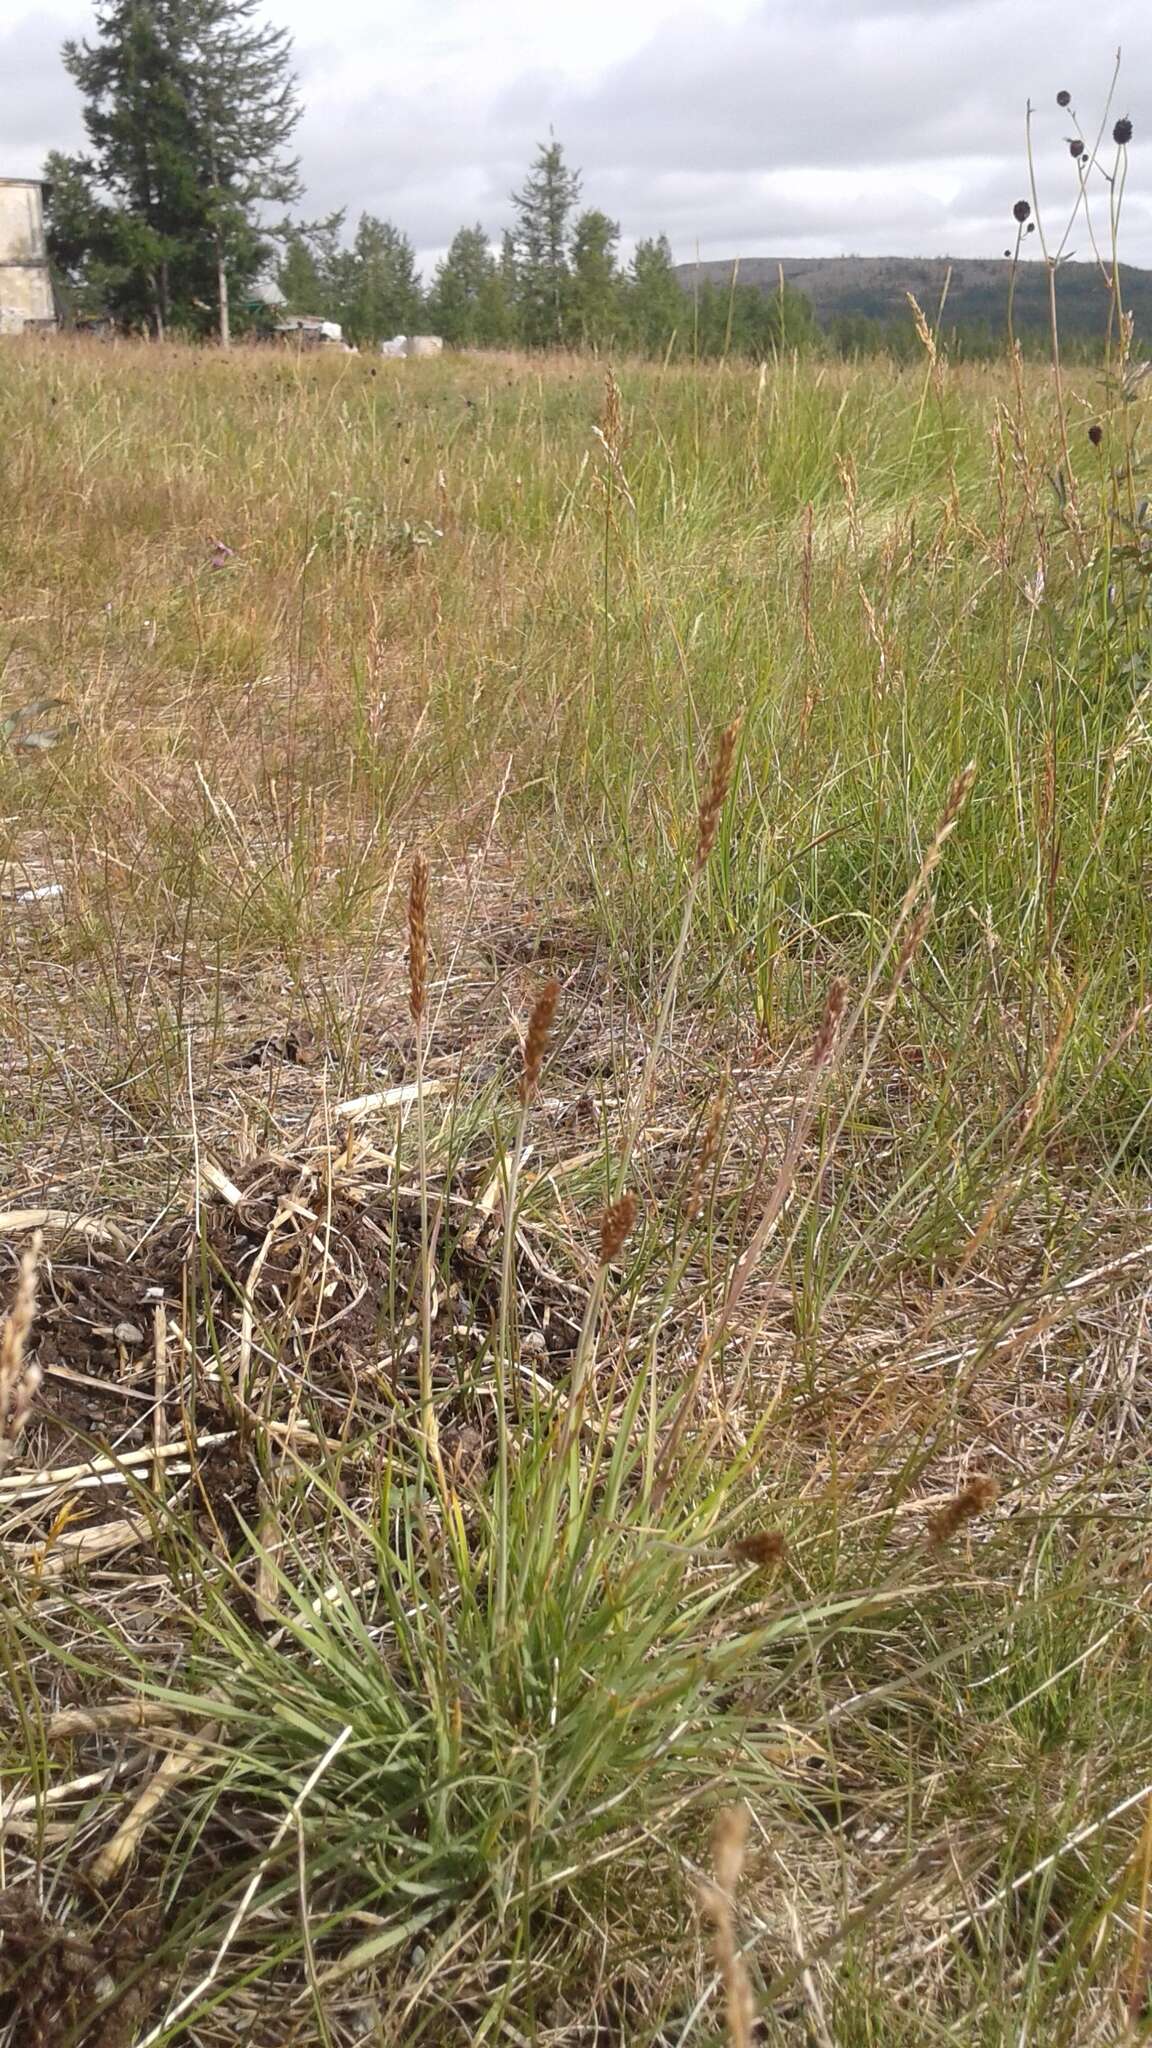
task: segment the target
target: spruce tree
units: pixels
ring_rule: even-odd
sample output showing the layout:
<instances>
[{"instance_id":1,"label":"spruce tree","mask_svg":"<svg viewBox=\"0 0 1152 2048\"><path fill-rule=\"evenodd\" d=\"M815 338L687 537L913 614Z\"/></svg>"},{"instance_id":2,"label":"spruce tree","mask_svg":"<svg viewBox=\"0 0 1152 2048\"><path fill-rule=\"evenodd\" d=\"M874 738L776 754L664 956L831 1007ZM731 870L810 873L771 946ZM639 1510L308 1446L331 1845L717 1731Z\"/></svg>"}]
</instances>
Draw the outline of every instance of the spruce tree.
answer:
<instances>
[{"instance_id":1,"label":"spruce tree","mask_svg":"<svg viewBox=\"0 0 1152 2048\"><path fill-rule=\"evenodd\" d=\"M390 223L366 213L360 219L352 249L338 267L344 277L337 314L349 338L358 343L374 344L398 333L410 334L419 323L422 300L414 250L406 235Z\"/></svg>"},{"instance_id":2,"label":"spruce tree","mask_svg":"<svg viewBox=\"0 0 1152 2048\"><path fill-rule=\"evenodd\" d=\"M573 231L571 249L572 285L572 322L576 337L584 347L602 348L613 339L618 329L621 312L617 255L620 227L599 210L590 210L580 216Z\"/></svg>"},{"instance_id":3,"label":"spruce tree","mask_svg":"<svg viewBox=\"0 0 1152 2048\"><path fill-rule=\"evenodd\" d=\"M316 249L308 238L301 233L293 232L286 237L276 277L288 311L296 314L326 316L329 308L329 284L323 273Z\"/></svg>"},{"instance_id":4,"label":"spruce tree","mask_svg":"<svg viewBox=\"0 0 1152 2048\"><path fill-rule=\"evenodd\" d=\"M453 347L475 347L481 340L480 325L493 302L491 286L497 274L497 266L483 228L478 225L457 230L444 259L436 268L429 298L428 313L431 327Z\"/></svg>"},{"instance_id":5,"label":"spruce tree","mask_svg":"<svg viewBox=\"0 0 1152 2048\"><path fill-rule=\"evenodd\" d=\"M637 242L629 274L627 293L627 317L631 339L640 352L652 355L664 355L674 343L676 337L682 337L691 317L691 305L675 273L671 248L666 237L661 236Z\"/></svg>"},{"instance_id":6,"label":"spruce tree","mask_svg":"<svg viewBox=\"0 0 1152 2048\"><path fill-rule=\"evenodd\" d=\"M571 316L569 245L570 221L580 193L580 176L565 165L562 146L554 141L540 148L521 191L512 195L517 217L513 240L520 338L528 348L559 346L568 338Z\"/></svg>"},{"instance_id":7,"label":"spruce tree","mask_svg":"<svg viewBox=\"0 0 1152 2048\"><path fill-rule=\"evenodd\" d=\"M230 291L256 277L270 253L258 220L263 202L289 203L298 193L295 165L282 154L299 115L286 32L253 21L259 0L97 0L95 41L64 44L64 63L82 93L90 154L71 161L76 177L87 182L93 205L92 259L116 276L109 288L111 309L126 320L144 319L160 337L175 322L197 326L214 305L221 341L231 338Z\"/></svg>"},{"instance_id":8,"label":"spruce tree","mask_svg":"<svg viewBox=\"0 0 1152 2048\"><path fill-rule=\"evenodd\" d=\"M297 162L284 153L300 116L288 31L255 20L260 0L179 0L186 57L190 113L198 156L200 189L212 245L220 342L226 347L230 339L230 279L246 284L257 276L271 252L260 227L259 209L266 204L290 205L300 194Z\"/></svg>"}]
</instances>

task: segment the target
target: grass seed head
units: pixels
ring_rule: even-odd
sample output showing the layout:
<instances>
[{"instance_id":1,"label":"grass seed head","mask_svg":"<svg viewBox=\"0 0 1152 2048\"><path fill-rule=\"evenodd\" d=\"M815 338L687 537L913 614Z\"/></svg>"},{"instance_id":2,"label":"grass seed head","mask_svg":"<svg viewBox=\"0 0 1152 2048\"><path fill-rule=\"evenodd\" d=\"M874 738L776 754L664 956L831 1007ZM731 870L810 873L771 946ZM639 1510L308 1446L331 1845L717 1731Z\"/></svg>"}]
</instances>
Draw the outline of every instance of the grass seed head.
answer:
<instances>
[{"instance_id":1,"label":"grass seed head","mask_svg":"<svg viewBox=\"0 0 1152 2048\"><path fill-rule=\"evenodd\" d=\"M941 1545L948 1543L971 1521L994 1505L999 1496L999 1487L994 1480L986 1476L976 1476L969 1480L940 1511L930 1518L929 1533L934 1544Z\"/></svg>"},{"instance_id":2,"label":"grass seed head","mask_svg":"<svg viewBox=\"0 0 1152 2048\"><path fill-rule=\"evenodd\" d=\"M730 785L734 755L741 722L739 717L720 733L716 744L709 784L699 807L695 868L698 873L706 864L714 847L719 821Z\"/></svg>"},{"instance_id":3,"label":"grass seed head","mask_svg":"<svg viewBox=\"0 0 1152 2048\"><path fill-rule=\"evenodd\" d=\"M531 1012L524 1046L522 1070L519 1091L521 1102L526 1105L531 1102L537 1092L543 1063L554 1021L560 989L560 982L554 979L546 983L537 996Z\"/></svg>"},{"instance_id":4,"label":"grass seed head","mask_svg":"<svg viewBox=\"0 0 1152 2048\"><path fill-rule=\"evenodd\" d=\"M830 987L821 1023L814 1042L812 1056L812 1066L814 1070L821 1068L831 1056L838 1040L846 999L846 984L837 978Z\"/></svg>"},{"instance_id":5,"label":"grass seed head","mask_svg":"<svg viewBox=\"0 0 1152 2048\"><path fill-rule=\"evenodd\" d=\"M727 1091L723 1085L713 1099L703 1133L685 1209L686 1219L691 1222L697 1220L703 1206L704 1192L713 1177L718 1157L726 1107Z\"/></svg>"},{"instance_id":6,"label":"grass seed head","mask_svg":"<svg viewBox=\"0 0 1152 2048\"><path fill-rule=\"evenodd\" d=\"M702 1882L697 1893L701 1912L712 1926L715 1961L725 1992L727 2040L731 2048L751 2048L755 2023L755 2004L744 1958L738 1939L732 1900L743 1871L749 1824L748 1808L742 1804L725 1810L719 1817L713 1837L713 1882Z\"/></svg>"},{"instance_id":7,"label":"grass seed head","mask_svg":"<svg viewBox=\"0 0 1152 2048\"><path fill-rule=\"evenodd\" d=\"M427 999L427 927L428 863L423 853L417 853L412 864L408 906L408 955L410 1008L413 1019L418 1022L424 1015Z\"/></svg>"},{"instance_id":8,"label":"grass seed head","mask_svg":"<svg viewBox=\"0 0 1152 2048\"><path fill-rule=\"evenodd\" d=\"M605 376L604 400L600 423L600 434L605 448L614 463L619 463L623 441L623 417L621 393L613 371L610 367Z\"/></svg>"},{"instance_id":9,"label":"grass seed head","mask_svg":"<svg viewBox=\"0 0 1152 2048\"><path fill-rule=\"evenodd\" d=\"M37 1230L21 1258L12 1306L0 1330L0 1471L10 1461L29 1418L42 1376L36 1364L25 1365L25 1356L36 1313L38 1274L42 1241L41 1234Z\"/></svg>"},{"instance_id":10,"label":"grass seed head","mask_svg":"<svg viewBox=\"0 0 1152 2048\"><path fill-rule=\"evenodd\" d=\"M785 1554L785 1539L781 1531L766 1530L752 1533L734 1540L731 1546L733 1556L740 1564L766 1569L782 1561Z\"/></svg>"},{"instance_id":11,"label":"grass seed head","mask_svg":"<svg viewBox=\"0 0 1152 2048\"><path fill-rule=\"evenodd\" d=\"M913 918L902 945L896 964L893 977L894 987L899 987L922 944L934 912L934 900L930 895L921 906Z\"/></svg>"},{"instance_id":12,"label":"grass seed head","mask_svg":"<svg viewBox=\"0 0 1152 2048\"><path fill-rule=\"evenodd\" d=\"M601 1217L599 1239L599 1258L601 1265L608 1265L618 1257L634 1225L637 1211L637 1198L630 1190L605 1209Z\"/></svg>"}]
</instances>

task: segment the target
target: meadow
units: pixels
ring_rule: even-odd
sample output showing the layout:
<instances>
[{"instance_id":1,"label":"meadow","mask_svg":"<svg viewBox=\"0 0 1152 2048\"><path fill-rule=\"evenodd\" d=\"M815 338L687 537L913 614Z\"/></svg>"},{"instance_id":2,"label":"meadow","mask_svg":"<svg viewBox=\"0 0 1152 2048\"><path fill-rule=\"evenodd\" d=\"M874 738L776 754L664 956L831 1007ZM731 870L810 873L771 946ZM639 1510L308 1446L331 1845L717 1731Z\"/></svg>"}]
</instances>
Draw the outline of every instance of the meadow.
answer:
<instances>
[{"instance_id":1,"label":"meadow","mask_svg":"<svg viewBox=\"0 0 1152 2048\"><path fill-rule=\"evenodd\" d=\"M73 342L6 343L0 357L0 1292L1 2040L50 2047L525 2043L561 2048L1137 2042L1151 2026L1152 1714L1149 1710L1148 1275L1152 1244L1150 525L1139 474L1142 376L950 365L926 337L922 364L617 365L485 355L423 363Z\"/></svg>"}]
</instances>

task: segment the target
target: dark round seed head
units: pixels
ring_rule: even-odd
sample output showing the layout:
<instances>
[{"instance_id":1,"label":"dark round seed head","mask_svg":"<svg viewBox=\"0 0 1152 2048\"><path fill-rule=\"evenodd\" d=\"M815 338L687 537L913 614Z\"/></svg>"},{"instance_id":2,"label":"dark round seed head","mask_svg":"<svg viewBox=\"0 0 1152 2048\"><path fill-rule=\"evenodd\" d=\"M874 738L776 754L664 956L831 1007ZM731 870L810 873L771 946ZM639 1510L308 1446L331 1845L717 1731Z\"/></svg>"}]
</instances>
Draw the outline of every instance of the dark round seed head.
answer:
<instances>
[{"instance_id":1,"label":"dark round seed head","mask_svg":"<svg viewBox=\"0 0 1152 2048\"><path fill-rule=\"evenodd\" d=\"M1056 102L1058 106L1065 108L1069 106L1071 102L1071 93L1066 90L1060 90L1056 96Z\"/></svg>"},{"instance_id":2,"label":"dark round seed head","mask_svg":"<svg viewBox=\"0 0 1152 2048\"><path fill-rule=\"evenodd\" d=\"M1003 253L1005 258L1011 259L1012 253L1011 249L1006 248Z\"/></svg>"},{"instance_id":3,"label":"dark round seed head","mask_svg":"<svg viewBox=\"0 0 1152 2048\"><path fill-rule=\"evenodd\" d=\"M1089 440L1093 446L1099 446L1103 438L1103 431L1102 426L1098 423L1094 423L1088 427L1088 436Z\"/></svg>"},{"instance_id":4,"label":"dark round seed head","mask_svg":"<svg viewBox=\"0 0 1152 2048\"><path fill-rule=\"evenodd\" d=\"M1133 130L1131 120L1127 117L1121 117L1115 124L1113 130L1113 139L1118 145L1123 146L1131 142Z\"/></svg>"},{"instance_id":5,"label":"dark round seed head","mask_svg":"<svg viewBox=\"0 0 1152 2048\"><path fill-rule=\"evenodd\" d=\"M1013 216L1017 222L1023 224L1028 218L1031 212L1031 207L1029 201L1025 199L1019 199L1013 206Z\"/></svg>"},{"instance_id":6,"label":"dark round seed head","mask_svg":"<svg viewBox=\"0 0 1152 2048\"><path fill-rule=\"evenodd\" d=\"M1026 231L1029 235L1030 234L1036 231L1034 222L1029 222Z\"/></svg>"},{"instance_id":7,"label":"dark round seed head","mask_svg":"<svg viewBox=\"0 0 1152 2048\"><path fill-rule=\"evenodd\" d=\"M1073 159L1078 159L1084 154L1085 146L1082 140L1075 138L1069 142L1069 152Z\"/></svg>"}]
</instances>

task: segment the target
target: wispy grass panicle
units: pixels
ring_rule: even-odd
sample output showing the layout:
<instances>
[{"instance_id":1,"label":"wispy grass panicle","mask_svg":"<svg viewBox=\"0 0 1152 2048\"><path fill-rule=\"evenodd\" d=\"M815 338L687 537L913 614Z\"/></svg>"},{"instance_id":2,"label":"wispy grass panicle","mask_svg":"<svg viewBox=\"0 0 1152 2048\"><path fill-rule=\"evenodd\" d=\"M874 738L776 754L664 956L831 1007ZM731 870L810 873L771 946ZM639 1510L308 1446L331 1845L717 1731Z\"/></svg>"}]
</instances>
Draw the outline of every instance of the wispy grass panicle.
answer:
<instances>
[{"instance_id":1,"label":"wispy grass panicle","mask_svg":"<svg viewBox=\"0 0 1152 2048\"><path fill-rule=\"evenodd\" d=\"M933 916L935 907L934 899L930 896L921 906L914 916L905 935L893 972L893 989L899 987L920 950Z\"/></svg>"},{"instance_id":2,"label":"wispy grass panicle","mask_svg":"<svg viewBox=\"0 0 1152 2048\"><path fill-rule=\"evenodd\" d=\"M715 1174L727 1106L727 1086L723 1085L717 1092L710 1105L695 1162L684 1213L687 1221L693 1222L698 1218L704 1205L705 1193Z\"/></svg>"},{"instance_id":3,"label":"wispy grass panicle","mask_svg":"<svg viewBox=\"0 0 1152 2048\"><path fill-rule=\"evenodd\" d=\"M813 1044L811 1063L813 1071L821 1069L828 1061L836 1048L842 1025L846 999L846 984L837 978L829 989L822 1017Z\"/></svg>"},{"instance_id":4,"label":"wispy grass panicle","mask_svg":"<svg viewBox=\"0 0 1152 2048\"><path fill-rule=\"evenodd\" d=\"M742 720L736 718L720 733L716 745L708 786L699 807L694 867L697 874L706 866L715 844L719 823L730 786L734 757Z\"/></svg>"},{"instance_id":5,"label":"wispy grass panicle","mask_svg":"<svg viewBox=\"0 0 1152 2048\"><path fill-rule=\"evenodd\" d=\"M410 1011L414 1021L419 1022L424 1016L427 1004L428 942L427 910L428 904L428 864L424 853L418 852L414 858L411 871L408 904L408 959Z\"/></svg>"},{"instance_id":6,"label":"wispy grass panicle","mask_svg":"<svg viewBox=\"0 0 1152 2048\"><path fill-rule=\"evenodd\" d=\"M623 445L623 409L620 389L613 370L610 366L605 374L604 399L599 426L599 432L607 452L614 464L620 461Z\"/></svg>"},{"instance_id":7,"label":"wispy grass panicle","mask_svg":"<svg viewBox=\"0 0 1152 2048\"><path fill-rule=\"evenodd\" d=\"M26 1354L36 1315L42 1236L37 1230L20 1259L12 1305L0 1329L0 1472L12 1460L30 1416L42 1378L40 1366L26 1362Z\"/></svg>"}]
</instances>

